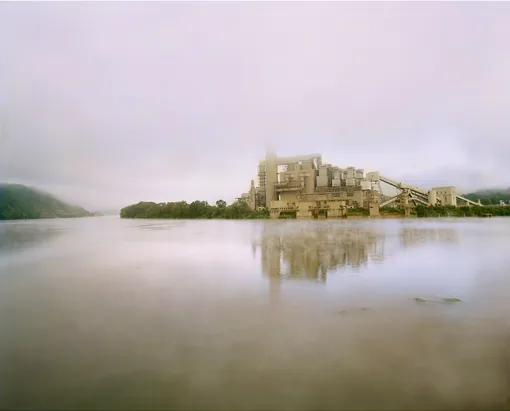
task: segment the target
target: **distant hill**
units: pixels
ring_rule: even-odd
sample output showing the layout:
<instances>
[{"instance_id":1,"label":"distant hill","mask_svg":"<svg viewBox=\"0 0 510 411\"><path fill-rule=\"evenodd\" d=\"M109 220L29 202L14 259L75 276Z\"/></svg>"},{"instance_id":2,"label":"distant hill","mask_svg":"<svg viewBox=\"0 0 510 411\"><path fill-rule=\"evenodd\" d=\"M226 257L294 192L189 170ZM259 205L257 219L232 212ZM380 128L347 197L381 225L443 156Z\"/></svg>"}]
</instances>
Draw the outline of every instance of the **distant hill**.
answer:
<instances>
[{"instance_id":1,"label":"distant hill","mask_svg":"<svg viewBox=\"0 0 510 411\"><path fill-rule=\"evenodd\" d=\"M103 216L119 216L120 210L120 208L116 208L118 209L102 209L97 211L97 213Z\"/></svg>"},{"instance_id":2,"label":"distant hill","mask_svg":"<svg viewBox=\"0 0 510 411\"><path fill-rule=\"evenodd\" d=\"M472 193L465 194L464 197L474 201L481 200L482 204L489 205L493 204L498 205L501 200L506 202L510 202L510 187L505 189L484 189L478 190Z\"/></svg>"},{"instance_id":3,"label":"distant hill","mask_svg":"<svg viewBox=\"0 0 510 411\"><path fill-rule=\"evenodd\" d=\"M57 199L50 194L36 189L17 184L0 184L0 220L27 219L56 218L66 218L92 216L93 214L81 207L69 204Z\"/></svg>"}]
</instances>

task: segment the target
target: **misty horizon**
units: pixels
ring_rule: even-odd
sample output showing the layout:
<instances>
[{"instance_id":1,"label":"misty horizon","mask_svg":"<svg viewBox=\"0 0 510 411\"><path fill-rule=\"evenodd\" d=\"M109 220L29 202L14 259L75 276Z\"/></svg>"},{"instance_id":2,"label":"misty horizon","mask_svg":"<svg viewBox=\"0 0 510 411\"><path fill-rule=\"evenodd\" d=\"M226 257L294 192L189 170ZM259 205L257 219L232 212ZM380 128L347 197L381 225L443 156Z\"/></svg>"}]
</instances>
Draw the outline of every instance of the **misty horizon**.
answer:
<instances>
[{"instance_id":1,"label":"misty horizon","mask_svg":"<svg viewBox=\"0 0 510 411\"><path fill-rule=\"evenodd\" d=\"M142 201L166 202L203 200L213 203L220 198L229 202L249 189L250 180L256 180L257 166L269 145L281 156L320 152L325 162L343 167L354 166L422 187L455 185L461 193L487 188L509 188L510 124L505 115L510 102L510 83L505 79L510 67L510 3L329 2L317 3L266 2L42 3L0 3L0 182L29 185L91 210L111 210Z\"/></svg>"}]
</instances>

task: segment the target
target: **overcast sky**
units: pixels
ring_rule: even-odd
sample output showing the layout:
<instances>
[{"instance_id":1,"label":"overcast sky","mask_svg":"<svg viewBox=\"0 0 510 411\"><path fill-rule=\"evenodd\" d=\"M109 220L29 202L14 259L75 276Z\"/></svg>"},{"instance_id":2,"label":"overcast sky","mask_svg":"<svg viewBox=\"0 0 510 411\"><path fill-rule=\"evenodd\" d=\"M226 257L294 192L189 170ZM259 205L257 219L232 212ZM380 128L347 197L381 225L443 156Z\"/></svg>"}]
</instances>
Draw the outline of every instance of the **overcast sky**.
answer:
<instances>
[{"instance_id":1,"label":"overcast sky","mask_svg":"<svg viewBox=\"0 0 510 411\"><path fill-rule=\"evenodd\" d=\"M341 166L354 166L427 187L434 185L457 185L461 191L490 186L510 186L510 3L383 3L199 2L5 3L0 3L0 181L21 182L52 191L57 195L90 208L118 207L142 200L157 201L232 199L248 189L250 180L256 178L258 160L263 157L269 142L280 156L321 152L325 161Z\"/></svg>"}]
</instances>

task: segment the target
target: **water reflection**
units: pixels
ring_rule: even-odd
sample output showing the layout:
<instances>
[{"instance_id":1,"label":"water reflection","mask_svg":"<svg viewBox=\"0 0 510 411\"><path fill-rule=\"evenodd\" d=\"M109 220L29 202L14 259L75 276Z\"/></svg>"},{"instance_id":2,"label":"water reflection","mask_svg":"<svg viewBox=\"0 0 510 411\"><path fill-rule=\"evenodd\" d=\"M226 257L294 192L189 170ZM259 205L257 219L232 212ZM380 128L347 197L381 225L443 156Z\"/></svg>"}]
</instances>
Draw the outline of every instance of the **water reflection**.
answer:
<instances>
[{"instance_id":1,"label":"water reflection","mask_svg":"<svg viewBox=\"0 0 510 411\"><path fill-rule=\"evenodd\" d=\"M0 253L10 253L16 251L25 250L41 244L51 242L67 231L64 228L59 226L52 222L40 222L36 224L32 223L16 222L2 222L0 225Z\"/></svg>"},{"instance_id":2,"label":"water reflection","mask_svg":"<svg viewBox=\"0 0 510 411\"><path fill-rule=\"evenodd\" d=\"M421 244L434 242L447 243L458 243L459 239L458 231L451 228L432 228L434 229L426 228L406 228L408 227L402 229L400 234L401 246L405 248Z\"/></svg>"},{"instance_id":3,"label":"water reflection","mask_svg":"<svg viewBox=\"0 0 510 411\"><path fill-rule=\"evenodd\" d=\"M15 231L14 237L29 245L29 252L0 258L0 376L1 386L0 409L223 410L480 409L507 409L509 365L508 277L510 233L506 220L486 219L482 222L412 221L321 222L279 221L197 221L181 223L128 221L103 218L53 223L56 231L39 221ZM460 304L417 304L409 297L460 297ZM282 290L276 305L267 301L267 276L270 280L270 292ZM69 235L59 236L58 226L65 227ZM257 258L250 260L250 244ZM43 242L55 234L58 241Z\"/></svg>"},{"instance_id":4,"label":"water reflection","mask_svg":"<svg viewBox=\"0 0 510 411\"><path fill-rule=\"evenodd\" d=\"M380 262L384 260L387 250L386 243L390 240L389 247L391 251L429 242L454 243L458 242L458 233L455 229L446 227L436 228L403 227L398 230L397 235L399 242L391 241L392 233L386 229L381 229L376 225L364 225L352 226L341 224L310 224L298 227L276 224L263 226L261 238L253 244L253 250L259 249L263 274L270 278L285 279L302 279L326 283L328 274L339 270L344 267L350 267L352 271L356 271L372 262Z\"/></svg>"}]
</instances>

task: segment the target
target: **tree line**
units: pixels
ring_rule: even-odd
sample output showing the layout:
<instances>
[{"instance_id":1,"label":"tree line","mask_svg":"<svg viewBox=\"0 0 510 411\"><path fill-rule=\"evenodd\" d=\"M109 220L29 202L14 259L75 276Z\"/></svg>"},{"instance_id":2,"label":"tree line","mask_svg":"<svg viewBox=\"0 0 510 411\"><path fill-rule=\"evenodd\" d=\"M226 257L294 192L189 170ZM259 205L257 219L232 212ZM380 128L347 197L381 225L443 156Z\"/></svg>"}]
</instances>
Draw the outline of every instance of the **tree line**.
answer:
<instances>
[{"instance_id":1,"label":"tree line","mask_svg":"<svg viewBox=\"0 0 510 411\"><path fill-rule=\"evenodd\" d=\"M120 214L121 218L138 218L185 219L250 219L269 218L269 213L267 209L259 210L251 210L246 201L236 201L229 205L223 200L218 200L213 206L205 201L197 201L189 203L185 201L164 203L146 202L141 202L121 208Z\"/></svg>"},{"instance_id":2,"label":"tree line","mask_svg":"<svg viewBox=\"0 0 510 411\"><path fill-rule=\"evenodd\" d=\"M267 209L257 210L251 210L247 203L243 201L236 201L229 205L223 200L218 200L213 206L205 201L197 201L189 203L184 201L163 203L147 202L141 202L122 208L120 212L121 218L161 219L262 219L269 218L269 213ZM411 210L411 214L420 217L480 217L490 214L494 216L510 216L510 207L492 206L427 206L419 205ZM380 209L381 215L395 214L404 216L404 209L385 207ZM368 215L368 209L348 209L348 215ZM291 213L282 213L281 218L296 218L295 212Z\"/></svg>"},{"instance_id":3,"label":"tree line","mask_svg":"<svg viewBox=\"0 0 510 411\"><path fill-rule=\"evenodd\" d=\"M510 206L462 206L458 207L450 206L429 206L419 205L413 210L417 217L482 217L489 214L493 216L510 216Z\"/></svg>"}]
</instances>

